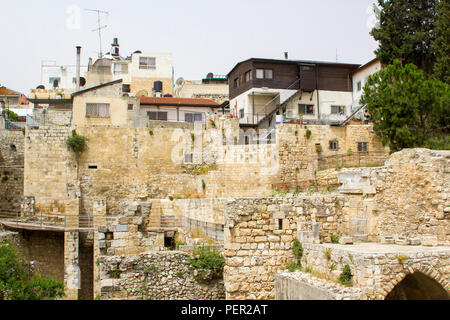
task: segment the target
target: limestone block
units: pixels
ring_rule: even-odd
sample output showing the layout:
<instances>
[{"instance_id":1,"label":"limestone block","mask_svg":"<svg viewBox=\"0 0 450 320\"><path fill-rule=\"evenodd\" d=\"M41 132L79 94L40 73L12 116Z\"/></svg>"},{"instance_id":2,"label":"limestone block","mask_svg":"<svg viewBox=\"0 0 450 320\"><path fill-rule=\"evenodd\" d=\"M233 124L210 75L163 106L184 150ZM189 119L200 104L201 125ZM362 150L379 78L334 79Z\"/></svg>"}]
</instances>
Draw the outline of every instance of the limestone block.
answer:
<instances>
[{"instance_id":1,"label":"limestone block","mask_svg":"<svg viewBox=\"0 0 450 320\"><path fill-rule=\"evenodd\" d=\"M340 237L339 242L342 245L349 245L353 244L353 238L348 236Z\"/></svg>"},{"instance_id":2,"label":"limestone block","mask_svg":"<svg viewBox=\"0 0 450 320\"><path fill-rule=\"evenodd\" d=\"M408 240L410 244L410 245L415 246L419 246L421 245L421 241L420 238L410 238L412 239L408 239Z\"/></svg>"},{"instance_id":3,"label":"limestone block","mask_svg":"<svg viewBox=\"0 0 450 320\"><path fill-rule=\"evenodd\" d=\"M431 235L425 235L423 236L422 237L422 245L425 246L436 246L438 245L438 241L437 236Z\"/></svg>"},{"instance_id":4,"label":"limestone block","mask_svg":"<svg viewBox=\"0 0 450 320\"><path fill-rule=\"evenodd\" d=\"M117 225L115 231L118 232L128 232L128 226L126 225Z\"/></svg>"},{"instance_id":5,"label":"limestone block","mask_svg":"<svg viewBox=\"0 0 450 320\"><path fill-rule=\"evenodd\" d=\"M381 241L380 239L381 244L394 244L395 242L395 241L394 237L390 236L381 236Z\"/></svg>"}]
</instances>

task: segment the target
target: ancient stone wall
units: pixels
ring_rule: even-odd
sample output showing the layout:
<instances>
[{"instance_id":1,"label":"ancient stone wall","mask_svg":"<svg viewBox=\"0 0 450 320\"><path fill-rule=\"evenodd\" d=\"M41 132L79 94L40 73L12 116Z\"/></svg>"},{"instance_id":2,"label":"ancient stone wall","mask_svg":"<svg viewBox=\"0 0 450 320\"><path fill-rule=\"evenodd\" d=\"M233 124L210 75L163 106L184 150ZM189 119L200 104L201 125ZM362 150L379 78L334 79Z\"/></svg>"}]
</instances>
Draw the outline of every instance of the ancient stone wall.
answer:
<instances>
[{"instance_id":1,"label":"ancient stone wall","mask_svg":"<svg viewBox=\"0 0 450 320\"><path fill-rule=\"evenodd\" d=\"M213 280L213 282L206 284L199 283L195 279L196 272L192 267L187 264L188 254L183 252L150 252L135 256L130 256L126 257L114 256L110 257L104 256L100 257L101 299L110 300L221 300L225 298L225 294L223 280Z\"/></svg>"},{"instance_id":2,"label":"ancient stone wall","mask_svg":"<svg viewBox=\"0 0 450 320\"><path fill-rule=\"evenodd\" d=\"M70 126L72 119L72 111L70 105L69 110L62 110L51 108L44 111L44 109L36 108L34 110L34 120L38 122L41 126Z\"/></svg>"},{"instance_id":3,"label":"ancient stone wall","mask_svg":"<svg viewBox=\"0 0 450 320\"><path fill-rule=\"evenodd\" d=\"M26 130L25 147L24 192L24 196L30 196L34 197L35 205L35 214L58 215L78 215L79 195L79 185L77 181L77 163L74 156L68 149L66 142L67 138L72 134L70 128L50 127L39 128L41 129L30 129Z\"/></svg>"},{"instance_id":4,"label":"ancient stone wall","mask_svg":"<svg viewBox=\"0 0 450 320\"><path fill-rule=\"evenodd\" d=\"M285 124L278 127L280 160L280 184L286 184L290 186L294 186L303 182L317 182L322 183L327 180L318 175L322 168L319 167L319 161L327 162L329 158L329 164L326 168L334 168L349 165L353 166L358 165L357 161L348 161L347 157L350 153L358 156L358 142L367 142L369 154L364 156L364 164L380 163L380 159L387 159L389 154L389 148L385 148L381 143L369 125L352 125L344 127L339 127L315 125L305 126L290 124ZM337 142L337 150L330 150L330 144L331 140ZM307 137L307 131L310 131L310 138Z\"/></svg>"},{"instance_id":5,"label":"ancient stone wall","mask_svg":"<svg viewBox=\"0 0 450 320\"><path fill-rule=\"evenodd\" d=\"M428 276L442 285L444 289L449 290L450 286L448 282L450 274L450 249L445 247L432 248L420 247L409 247L394 245L384 245L372 243L367 243L354 246L347 246L332 244L303 244L304 254L301 265L310 269L310 273L319 278L321 282L336 283L346 264L349 265L353 276L353 287L361 289L361 299L384 299L389 292L409 274L420 272ZM293 278L304 278L301 272ZM339 295L343 293L338 290Z\"/></svg>"},{"instance_id":6,"label":"ancient stone wall","mask_svg":"<svg viewBox=\"0 0 450 320\"><path fill-rule=\"evenodd\" d=\"M24 155L24 135L22 131L14 131L0 130L0 216L13 216L20 213L20 206L23 193Z\"/></svg>"},{"instance_id":7,"label":"ancient stone wall","mask_svg":"<svg viewBox=\"0 0 450 320\"><path fill-rule=\"evenodd\" d=\"M365 204L369 224L368 231L372 241L381 241L386 237L420 238L423 243L431 241L435 244L449 244L450 238L450 151L433 151L425 149L406 149L391 156L384 167L378 168L352 169L345 169L340 174L340 181L343 185L340 189L342 193L348 194L348 197Z\"/></svg>"},{"instance_id":8,"label":"ancient stone wall","mask_svg":"<svg viewBox=\"0 0 450 320\"><path fill-rule=\"evenodd\" d=\"M343 220L342 213L343 198L338 196L315 196L317 197L282 198L245 199L229 200L226 207L225 250L226 265L225 270L225 280L227 295L227 299L256 299L261 300L274 299L275 295L274 286L276 271L285 269L288 264L294 261L292 249L293 240L300 235L302 240L309 239L313 241L328 241L332 235L338 233Z\"/></svg>"}]
</instances>

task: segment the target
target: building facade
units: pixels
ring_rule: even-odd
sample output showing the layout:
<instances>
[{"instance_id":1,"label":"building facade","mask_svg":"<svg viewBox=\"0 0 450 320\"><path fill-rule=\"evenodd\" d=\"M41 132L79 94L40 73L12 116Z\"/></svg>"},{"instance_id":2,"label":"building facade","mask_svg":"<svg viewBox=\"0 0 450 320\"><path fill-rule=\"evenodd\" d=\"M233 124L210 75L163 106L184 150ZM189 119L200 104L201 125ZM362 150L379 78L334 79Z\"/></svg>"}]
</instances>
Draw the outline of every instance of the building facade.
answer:
<instances>
[{"instance_id":1,"label":"building facade","mask_svg":"<svg viewBox=\"0 0 450 320\"><path fill-rule=\"evenodd\" d=\"M241 124L248 125L269 126L274 123L276 114L284 115L287 120L309 120L342 121L350 114L353 97L352 95L353 87L351 75L361 65L338 63L309 61L303 60L277 60L252 58L237 64L229 74L230 108L234 116L240 119Z\"/></svg>"}]
</instances>

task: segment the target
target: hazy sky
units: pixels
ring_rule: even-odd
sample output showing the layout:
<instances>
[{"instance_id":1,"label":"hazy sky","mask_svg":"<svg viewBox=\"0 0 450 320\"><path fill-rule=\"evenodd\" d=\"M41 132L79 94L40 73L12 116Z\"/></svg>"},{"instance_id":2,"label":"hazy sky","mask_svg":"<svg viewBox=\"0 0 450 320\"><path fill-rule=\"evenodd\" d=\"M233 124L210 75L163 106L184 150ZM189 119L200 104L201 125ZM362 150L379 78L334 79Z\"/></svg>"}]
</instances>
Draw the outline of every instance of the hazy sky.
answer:
<instances>
[{"instance_id":1,"label":"hazy sky","mask_svg":"<svg viewBox=\"0 0 450 320\"><path fill-rule=\"evenodd\" d=\"M25 1L21 0L0 0L0 27L1 33L0 58L0 84L22 92L28 95L30 89L40 85L41 60L52 60L62 65L74 65L76 61L76 45L82 46L82 64L87 64L89 56L96 57L99 51L99 34L91 31L97 27L97 14L84 9L96 9L108 11L110 16L102 16L102 25L108 26L102 33L103 52L109 52L113 37L118 37L121 47L121 56L127 56L138 49L146 53L172 53L174 57L175 77L183 77L188 80L202 79L210 72L217 74L226 74L239 62L252 57L283 59L285 51L289 52L289 59L336 61L336 48L339 62L364 63L373 59L377 44L370 35L370 23L373 19L368 10L376 0L223 0L194 0L150 1L58 0Z\"/></svg>"}]
</instances>

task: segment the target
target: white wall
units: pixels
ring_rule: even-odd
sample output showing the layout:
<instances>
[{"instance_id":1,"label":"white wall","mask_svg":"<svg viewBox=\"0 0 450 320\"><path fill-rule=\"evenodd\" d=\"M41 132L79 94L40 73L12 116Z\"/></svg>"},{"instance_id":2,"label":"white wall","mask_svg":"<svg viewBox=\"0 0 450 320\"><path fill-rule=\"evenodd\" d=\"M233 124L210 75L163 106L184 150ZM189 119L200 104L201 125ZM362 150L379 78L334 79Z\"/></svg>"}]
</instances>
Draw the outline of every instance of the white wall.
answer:
<instances>
[{"instance_id":1,"label":"white wall","mask_svg":"<svg viewBox=\"0 0 450 320\"><path fill-rule=\"evenodd\" d=\"M353 100L355 105L359 105L360 98L363 91L362 90L364 87L370 75L372 75L381 70L381 64L378 60L370 65L354 73L353 78ZM362 88L359 92L358 90L358 82L361 81L361 88Z\"/></svg>"},{"instance_id":2,"label":"white wall","mask_svg":"<svg viewBox=\"0 0 450 320\"><path fill-rule=\"evenodd\" d=\"M172 79L173 77L173 58L172 54L144 54L146 53L138 54L136 53L132 55L132 61L129 67L129 72L133 78L149 78ZM147 57L156 58L156 69L139 69L140 57Z\"/></svg>"},{"instance_id":3,"label":"white wall","mask_svg":"<svg viewBox=\"0 0 450 320\"><path fill-rule=\"evenodd\" d=\"M76 89L76 83L73 83L73 78L76 78L76 66L61 66L53 65L55 66L46 65L41 66L41 85L44 85L46 89L53 89L53 82L51 83L49 82L49 78L61 78L59 85L60 89ZM88 66L81 66L80 71L80 76L83 77L88 70Z\"/></svg>"}]
</instances>

